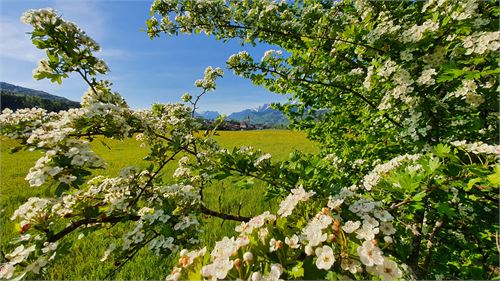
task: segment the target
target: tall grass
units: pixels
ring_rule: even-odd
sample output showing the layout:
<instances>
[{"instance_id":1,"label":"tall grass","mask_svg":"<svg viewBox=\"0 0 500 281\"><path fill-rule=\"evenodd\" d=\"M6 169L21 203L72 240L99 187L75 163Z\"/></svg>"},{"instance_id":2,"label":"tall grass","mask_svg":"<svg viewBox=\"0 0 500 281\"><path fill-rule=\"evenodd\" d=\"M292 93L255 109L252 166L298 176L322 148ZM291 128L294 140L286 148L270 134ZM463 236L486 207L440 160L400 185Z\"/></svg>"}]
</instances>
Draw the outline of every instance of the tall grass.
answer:
<instances>
[{"instance_id":1,"label":"tall grass","mask_svg":"<svg viewBox=\"0 0 500 281\"><path fill-rule=\"evenodd\" d=\"M3 253L13 248L8 245L9 240L19 235L14 222L9 219L16 208L30 197L35 196L46 196L53 192L53 187L45 186L36 188L30 187L24 179L29 169L42 154L37 151L21 151L13 154L9 152L11 147L18 144L13 140L2 138L0 149L0 165L1 169L0 186L0 240ZM95 232L75 242L72 246L69 254L57 260L55 264L48 270L44 278L49 279L104 279L113 268L111 263L103 263L99 261L104 251L116 232L125 231L127 226L118 226L112 230L106 229ZM230 148L237 146L252 146L272 154L274 160L283 160L295 149L305 152L318 152L315 144L307 140L303 134L286 130L219 132L216 138L223 147ZM233 187L230 181L222 181L213 184L205 190L204 196L210 208L224 212L249 216L256 215L266 210L276 209L276 202L266 202L263 198L264 184L257 182L251 189L243 190ZM95 174L111 176L116 176L122 168L129 166L145 167L146 163L141 159L147 154L147 148L140 148L138 142L132 139L121 141L105 139L105 146L98 140L93 143L93 149L107 161L108 165L106 170L96 170ZM156 256L146 249L142 249L133 260L125 265L112 279L135 280L143 279L154 280L164 279L174 262L173 259L163 259ZM203 231L202 238L204 244L211 245L225 235L233 235L235 223L215 218L204 218L202 227ZM172 163L164 168L165 176L171 175L176 167L176 163Z\"/></svg>"}]
</instances>

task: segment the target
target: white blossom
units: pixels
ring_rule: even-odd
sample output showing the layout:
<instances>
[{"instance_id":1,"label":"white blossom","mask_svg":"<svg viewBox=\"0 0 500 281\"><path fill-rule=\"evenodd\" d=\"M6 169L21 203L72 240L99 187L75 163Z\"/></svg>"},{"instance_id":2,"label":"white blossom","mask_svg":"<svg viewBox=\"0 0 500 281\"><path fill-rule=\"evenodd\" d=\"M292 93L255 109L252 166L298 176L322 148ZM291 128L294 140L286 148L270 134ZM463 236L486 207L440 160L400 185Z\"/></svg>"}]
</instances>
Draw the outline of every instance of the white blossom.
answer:
<instances>
[{"instance_id":1,"label":"white blossom","mask_svg":"<svg viewBox=\"0 0 500 281\"><path fill-rule=\"evenodd\" d=\"M343 258L341 262L341 267L343 270L351 272L352 274L356 274L356 273L361 271L361 263L356 260L348 258Z\"/></svg>"},{"instance_id":2,"label":"white blossom","mask_svg":"<svg viewBox=\"0 0 500 281\"><path fill-rule=\"evenodd\" d=\"M437 74L436 70L432 68L431 68L423 71L420 77L417 79L417 83L421 85L427 85L429 86L434 84L435 82L435 81L432 77L432 76Z\"/></svg>"},{"instance_id":3,"label":"white blossom","mask_svg":"<svg viewBox=\"0 0 500 281\"><path fill-rule=\"evenodd\" d=\"M360 227L361 223L358 221L347 221L342 227L343 231L347 233L351 233L355 231Z\"/></svg>"},{"instance_id":4,"label":"white blossom","mask_svg":"<svg viewBox=\"0 0 500 281\"><path fill-rule=\"evenodd\" d=\"M277 213L279 217L285 217L290 216L296 206L299 202L307 201L314 193L313 191L306 192L303 188L302 186L291 190L291 194L286 197L280 204L280 207Z\"/></svg>"},{"instance_id":5,"label":"white blossom","mask_svg":"<svg viewBox=\"0 0 500 281\"><path fill-rule=\"evenodd\" d=\"M357 252L360 258L360 260L364 265L369 266L377 265L381 265L384 263L384 259L380 250L377 246L374 245L372 241L365 241L362 245L357 248Z\"/></svg>"},{"instance_id":6,"label":"white blossom","mask_svg":"<svg viewBox=\"0 0 500 281\"><path fill-rule=\"evenodd\" d=\"M287 236L285 239L285 244L287 244L290 248L295 249L299 248L300 246L299 241L299 237L295 234L289 238Z\"/></svg>"},{"instance_id":7,"label":"white blossom","mask_svg":"<svg viewBox=\"0 0 500 281\"><path fill-rule=\"evenodd\" d=\"M380 276L385 280L392 281L390 280L398 279L402 277L402 271L400 270L395 262L386 258L385 257L382 264L376 264L374 273Z\"/></svg>"},{"instance_id":8,"label":"white blossom","mask_svg":"<svg viewBox=\"0 0 500 281\"><path fill-rule=\"evenodd\" d=\"M379 228L376 228L369 224L363 224L363 226L357 230L356 231L356 238L361 239L363 239L369 241L374 239L376 234L380 233L379 232Z\"/></svg>"},{"instance_id":9,"label":"white blossom","mask_svg":"<svg viewBox=\"0 0 500 281\"><path fill-rule=\"evenodd\" d=\"M327 270L329 270L334 263L335 259L332 248L328 246L322 246L324 247L320 247L316 248L315 253L317 257L316 264L317 268Z\"/></svg>"}]
</instances>

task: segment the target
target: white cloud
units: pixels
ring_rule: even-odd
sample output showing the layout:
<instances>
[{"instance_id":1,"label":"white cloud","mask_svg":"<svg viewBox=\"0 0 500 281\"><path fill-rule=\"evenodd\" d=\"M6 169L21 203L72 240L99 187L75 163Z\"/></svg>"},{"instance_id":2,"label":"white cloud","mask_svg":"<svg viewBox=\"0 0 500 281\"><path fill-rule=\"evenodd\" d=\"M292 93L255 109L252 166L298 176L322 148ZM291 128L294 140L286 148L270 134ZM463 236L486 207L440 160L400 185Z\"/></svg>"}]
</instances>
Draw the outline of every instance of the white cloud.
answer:
<instances>
[{"instance_id":1,"label":"white cloud","mask_svg":"<svg viewBox=\"0 0 500 281\"><path fill-rule=\"evenodd\" d=\"M0 57L24 61L35 62L44 57L44 52L32 45L29 34L27 34L30 30L29 26L22 24L17 18L16 20L3 18L4 19L0 19Z\"/></svg>"},{"instance_id":2,"label":"white cloud","mask_svg":"<svg viewBox=\"0 0 500 281\"><path fill-rule=\"evenodd\" d=\"M98 42L106 36L106 18L98 4L98 1L78 1L56 0L51 3L53 8L66 20L73 22L83 29L87 34Z\"/></svg>"},{"instance_id":3,"label":"white cloud","mask_svg":"<svg viewBox=\"0 0 500 281\"><path fill-rule=\"evenodd\" d=\"M29 34L31 27L20 22L19 17L14 18L8 17L4 15L0 20L0 58L4 58L32 62L36 62L45 56L44 52L32 45ZM98 42L106 36L106 27L105 18L95 1L77 1L57 0L51 2L46 6L50 6L55 9L66 19L74 22L78 25L88 34ZM110 49L102 53L102 56L114 56L123 55L122 51L114 49Z\"/></svg>"}]
</instances>

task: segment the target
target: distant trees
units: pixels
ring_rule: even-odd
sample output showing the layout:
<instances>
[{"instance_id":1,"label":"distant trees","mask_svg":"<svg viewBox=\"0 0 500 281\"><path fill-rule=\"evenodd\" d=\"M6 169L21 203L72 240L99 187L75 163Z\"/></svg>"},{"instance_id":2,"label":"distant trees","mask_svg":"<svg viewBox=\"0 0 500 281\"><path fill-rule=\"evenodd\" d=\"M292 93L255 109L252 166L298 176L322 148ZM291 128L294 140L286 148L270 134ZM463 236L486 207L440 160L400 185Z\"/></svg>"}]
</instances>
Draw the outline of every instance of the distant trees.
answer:
<instances>
[{"instance_id":1,"label":"distant trees","mask_svg":"<svg viewBox=\"0 0 500 281\"><path fill-rule=\"evenodd\" d=\"M50 112L56 112L62 110L66 110L72 108L78 108L81 106L78 102L62 100L48 99L42 98L38 96L32 96L19 94L12 92L1 90L0 93L0 97L1 101L0 106L1 110L8 108L14 110L25 108L31 108L36 107L45 109Z\"/></svg>"}]
</instances>

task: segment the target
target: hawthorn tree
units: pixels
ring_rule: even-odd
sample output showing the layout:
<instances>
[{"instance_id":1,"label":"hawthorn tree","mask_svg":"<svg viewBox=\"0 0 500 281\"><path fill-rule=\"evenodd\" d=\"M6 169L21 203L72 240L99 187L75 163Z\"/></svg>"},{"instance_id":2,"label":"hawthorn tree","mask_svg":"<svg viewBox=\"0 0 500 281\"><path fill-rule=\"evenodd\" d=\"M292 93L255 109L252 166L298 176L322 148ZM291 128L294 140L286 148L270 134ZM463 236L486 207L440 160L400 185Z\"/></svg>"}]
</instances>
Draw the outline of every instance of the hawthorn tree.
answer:
<instances>
[{"instance_id":1,"label":"hawthorn tree","mask_svg":"<svg viewBox=\"0 0 500 281\"><path fill-rule=\"evenodd\" d=\"M220 40L240 39L243 44L270 43L280 49L267 51L259 61L243 51L228 58L227 67L276 93L289 94L293 103L276 105L291 118L293 127L307 132L310 138L321 142L323 150L318 156L294 152L287 161L272 161L272 155L250 148L223 149L211 138L215 129L202 135L193 113L202 95L216 89L215 81L223 75L222 69L207 67L203 78L195 82L201 93L183 96L184 104L154 104L150 110L133 111L107 80L98 80L96 74L107 74L108 66L93 54L100 47L77 26L60 18L53 10L30 10L21 19L33 27L32 40L36 47L46 50L47 57L34 72L34 77L61 83L70 73L77 73L90 86L82 99L82 108L50 113L40 109L4 110L0 116L2 134L20 141L23 147L45 152L26 177L32 187L53 182L57 187L50 198L32 197L11 215L20 223L20 235L0 265L0 278L37 278L74 240L72 233L86 233L122 225L130 228L112 241L100 260L112 260L118 268L133 258L140 249L147 247L155 254L180 258L167 279L237 279L254 280L303 279L486 279L498 276L498 188L500 184L499 147L495 143L497 135L498 59L496 52L500 46L497 2L480 1L378 2L350 1L154 1L147 24L149 35L205 32ZM237 177L248 187L250 178L267 183L267 196L283 198L275 215L268 212L250 218L217 212L205 206L204 190L211 182ZM127 167L116 177L91 176L91 169L105 167L104 161L92 151L89 143L97 136L119 139L136 137L148 148L147 169ZM198 238L202 214L242 222L209 251ZM172 175L165 175L164 166L178 158L178 167Z\"/></svg>"},{"instance_id":2,"label":"hawthorn tree","mask_svg":"<svg viewBox=\"0 0 500 281\"><path fill-rule=\"evenodd\" d=\"M338 171L322 178L327 179L323 186L334 185L333 191L354 184L371 189L370 179L363 176L377 164L406 153L430 152L434 146L462 140L498 144L498 75L500 71L498 51L500 42L498 1L197 1L155 1L151 10L152 17L148 22L149 36L154 37L162 34L205 33L219 40L238 40L243 44L267 43L279 47L263 54L262 58L253 58L246 51L236 54L227 59L227 68L274 93L290 95L290 104L275 105L289 116L294 128L306 131L310 139L317 140L336 163ZM421 278L429 277L432 247L425 258L419 245L432 244L442 227L443 219L447 217L449 227L453 229L457 207L449 203L455 195L429 194L436 182L419 182L412 178L393 184L408 189L399 197L394 190L389 194L379 194L378 199L399 204L418 194L418 204L407 206L405 211L411 218L407 226L414 230L405 243L411 251L400 255ZM438 225L430 240L421 235L422 229ZM480 253L478 262L486 267L496 264ZM479 196L488 201L488 205L496 201L498 196ZM495 227L487 231L491 243L498 223L494 223ZM498 218L497 212L487 207L486 212ZM455 270L465 272L459 263L452 265ZM463 255L469 250L460 250L452 254ZM475 227L473 237L481 236ZM483 253L482 246L472 252Z\"/></svg>"}]
</instances>

